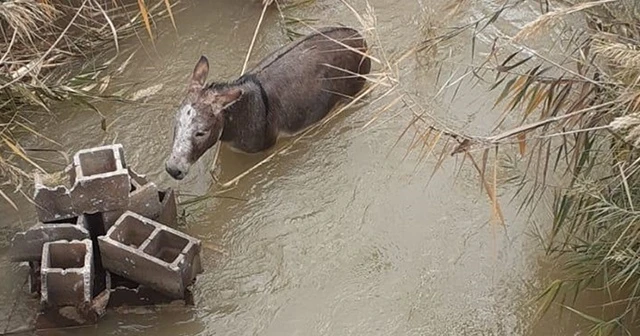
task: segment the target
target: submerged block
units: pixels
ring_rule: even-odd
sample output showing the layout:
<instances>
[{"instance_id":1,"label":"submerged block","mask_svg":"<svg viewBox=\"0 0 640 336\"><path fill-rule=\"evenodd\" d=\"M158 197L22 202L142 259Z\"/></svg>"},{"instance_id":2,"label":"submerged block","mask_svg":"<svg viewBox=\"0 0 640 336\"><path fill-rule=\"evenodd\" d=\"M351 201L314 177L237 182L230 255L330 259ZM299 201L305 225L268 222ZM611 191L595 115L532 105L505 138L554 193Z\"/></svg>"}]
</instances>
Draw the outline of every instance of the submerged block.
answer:
<instances>
[{"instance_id":1,"label":"submerged block","mask_svg":"<svg viewBox=\"0 0 640 336\"><path fill-rule=\"evenodd\" d=\"M41 265L41 301L47 307L76 306L90 303L92 299L93 277L93 249L91 240L86 239L81 241L65 241L49 242L44 244Z\"/></svg>"},{"instance_id":2,"label":"submerged block","mask_svg":"<svg viewBox=\"0 0 640 336\"><path fill-rule=\"evenodd\" d=\"M60 173L48 175L35 174L35 193L34 198L39 219L43 222L54 221L78 216L84 213L95 213L123 209L127 207L129 203L128 195L130 186L129 175L124 158L123 146L118 144L81 150L76 153L72 165Z\"/></svg>"},{"instance_id":3,"label":"submerged block","mask_svg":"<svg viewBox=\"0 0 640 336\"><path fill-rule=\"evenodd\" d=\"M36 330L57 329L94 325L98 322L99 318L105 315L108 303L110 299L111 290L104 290L93 298L92 302L71 306L47 306L37 314L35 323L36 325ZM108 287L111 287L109 274L106 274L105 281Z\"/></svg>"},{"instance_id":4,"label":"submerged block","mask_svg":"<svg viewBox=\"0 0 640 336\"><path fill-rule=\"evenodd\" d=\"M35 325L35 329L40 331L45 330L52 330L95 325L98 321L98 317L96 313L84 307L72 306L64 306L62 307L52 307L39 312L36 316Z\"/></svg>"},{"instance_id":5,"label":"submerged block","mask_svg":"<svg viewBox=\"0 0 640 336\"><path fill-rule=\"evenodd\" d=\"M147 306L182 305L194 305L193 293L188 289L184 298L177 300L169 297L148 287L126 279L114 274L111 276L112 284L108 306L110 308L133 307Z\"/></svg>"},{"instance_id":6,"label":"submerged block","mask_svg":"<svg viewBox=\"0 0 640 336\"><path fill-rule=\"evenodd\" d=\"M11 246L9 252L10 260L15 262L28 261L35 261L39 262L42 258L43 247L45 243L61 240L81 240L90 238L88 230L81 225L67 223L65 224L38 224L23 232L16 233L11 241ZM79 219L69 219L70 222L76 221Z\"/></svg>"},{"instance_id":7,"label":"submerged block","mask_svg":"<svg viewBox=\"0 0 640 336\"><path fill-rule=\"evenodd\" d=\"M183 299L188 287L194 282L197 274L202 272L200 257L200 241L180 232L133 212L126 211L104 236L99 238L99 243L103 265L109 271L157 291L174 299Z\"/></svg>"}]
</instances>

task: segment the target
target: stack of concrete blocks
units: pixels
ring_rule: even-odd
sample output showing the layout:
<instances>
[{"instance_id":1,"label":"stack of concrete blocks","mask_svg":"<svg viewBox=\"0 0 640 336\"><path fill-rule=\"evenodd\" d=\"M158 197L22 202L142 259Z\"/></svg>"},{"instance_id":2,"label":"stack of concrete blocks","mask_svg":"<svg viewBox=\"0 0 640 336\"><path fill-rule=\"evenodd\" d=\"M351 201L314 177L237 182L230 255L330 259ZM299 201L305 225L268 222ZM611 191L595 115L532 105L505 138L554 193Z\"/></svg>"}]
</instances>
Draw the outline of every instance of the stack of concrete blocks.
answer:
<instances>
[{"instance_id":1,"label":"stack of concrete blocks","mask_svg":"<svg viewBox=\"0 0 640 336\"><path fill-rule=\"evenodd\" d=\"M199 241L171 228L176 227L177 211L175 196L172 189L160 190L156 185L127 167L122 145L112 145L78 151L74 156L72 164L60 173L48 175L36 174L34 199L39 223L26 231L15 234L11 246L11 261L28 262L30 267L29 278L31 292L40 294L43 310L38 316L37 327L43 329L93 324L104 314L108 306L164 303L179 299L190 303L190 287L201 270ZM137 292L145 298L136 297ZM120 295L123 290L127 295Z\"/></svg>"}]
</instances>

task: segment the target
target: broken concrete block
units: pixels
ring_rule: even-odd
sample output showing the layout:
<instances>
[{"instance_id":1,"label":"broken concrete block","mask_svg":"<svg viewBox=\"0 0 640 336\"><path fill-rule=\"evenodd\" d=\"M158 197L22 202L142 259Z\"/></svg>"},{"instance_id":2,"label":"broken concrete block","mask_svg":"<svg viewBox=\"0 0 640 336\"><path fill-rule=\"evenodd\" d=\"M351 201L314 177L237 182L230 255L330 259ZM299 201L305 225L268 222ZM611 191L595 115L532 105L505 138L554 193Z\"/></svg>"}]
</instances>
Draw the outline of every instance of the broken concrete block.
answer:
<instances>
[{"instance_id":1,"label":"broken concrete block","mask_svg":"<svg viewBox=\"0 0 640 336\"><path fill-rule=\"evenodd\" d=\"M129 173L125 163L122 145L110 145L78 151L74 156L73 164L62 172L48 175L40 174L35 174L35 193L34 198L39 219L43 222L49 222L79 216L84 213L97 213L127 208L129 200L128 195L130 186Z\"/></svg>"},{"instance_id":2,"label":"broken concrete block","mask_svg":"<svg viewBox=\"0 0 640 336\"><path fill-rule=\"evenodd\" d=\"M70 189L72 184L70 175L73 170L73 166L69 165L65 170L50 174L34 173L34 179L35 189L34 198L34 202L36 206L36 210L39 220L43 222L62 220L78 216L75 211L71 197Z\"/></svg>"},{"instance_id":3,"label":"broken concrete block","mask_svg":"<svg viewBox=\"0 0 640 336\"><path fill-rule=\"evenodd\" d=\"M176 201L175 194L172 188L168 188L164 190L159 192L159 197L161 204L161 211L156 221L160 223L174 228L177 227L177 219L178 215L177 210L177 205Z\"/></svg>"},{"instance_id":4,"label":"broken concrete block","mask_svg":"<svg viewBox=\"0 0 640 336\"><path fill-rule=\"evenodd\" d=\"M81 240L89 238L89 233L87 229L76 224L38 224L24 232L16 233L11 241L11 246L9 252L10 260L14 262L29 261L40 261L42 258L43 247L45 243L61 240Z\"/></svg>"},{"instance_id":5,"label":"broken concrete block","mask_svg":"<svg viewBox=\"0 0 640 336\"><path fill-rule=\"evenodd\" d=\"M128 171L131 179L131 183L134 188L140 188L140 187L145 185L149 182L145 175L135 172L132 168L128 168Z\"/></svg>"},{"instance_id":6,"label":"broken concrete block","mask_svg":"<svg viewBox=\"0 0 640 336\"><path fill-rule=\"evenodd\" d=\"M194 283L197 274L202 272L200 257L200 241L152 220L127 210L104 236L98 238L103 265L108 271L149 287L172 298L179 299L184 298L187 288Z\"/></svg>"},{"instance_id":7,"label":"broken concrete block","mask_svg":"<svg viewBox=\"0 0 640 336\"><path fill-rule=\"evenodd\" d=\"M71 192L72 200L75 210L84 213L95 213L116 210L126 208L129 204L128 196L130 188L130 177L124 158L124 153L122 145L111 145L78 151L74 157L75 182Z\"/></svg>"},{"instance_id":8,"label":"broken concrete block","mask_svg":"<svg viewBox=\"0 0 640 336\"><path fill-rule=\"evenodd\" d=\"M158 218L162 210L161 202L158 189L155 183L148 182L145 177L134 172L133 170L129 169L131 185L129 196L129 207L113 211L105 212L103 214L103 220L105 225L105 229L108 230L124 212L128 210L139 214L145 217L153 219Z\"/></svg>"},{"instance_id":9,"label":"broken concrete block","mask_svg":"<svg viewBox=\"0 0 640 336\"><path fill-rule=\"evenodd\" d=\"M80 241L66 241L48 242L44 244L41 265L41 301L47 307L77 306L91 302L93 290L93 248L91 240L87 239Z\"/></svg>"}]
</instances>

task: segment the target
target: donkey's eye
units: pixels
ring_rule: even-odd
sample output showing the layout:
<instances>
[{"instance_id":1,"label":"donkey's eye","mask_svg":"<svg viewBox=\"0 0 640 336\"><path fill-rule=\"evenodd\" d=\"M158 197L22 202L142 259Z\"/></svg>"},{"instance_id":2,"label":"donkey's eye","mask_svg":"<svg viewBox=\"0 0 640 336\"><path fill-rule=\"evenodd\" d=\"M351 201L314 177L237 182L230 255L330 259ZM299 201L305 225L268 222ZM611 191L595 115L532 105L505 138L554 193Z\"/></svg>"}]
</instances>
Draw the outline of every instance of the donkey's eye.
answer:
<instances>
[{"instance_id":1,"label":"donkey's eye","mask_svg":"<svg viewBox=\"0 0 640 336\"><path fill-rule=\"evenodd\" d=\"M198 137L204 137L206 134L206 132L199 131L195 133L195 136Z\"/></svg>"}]
</instances>

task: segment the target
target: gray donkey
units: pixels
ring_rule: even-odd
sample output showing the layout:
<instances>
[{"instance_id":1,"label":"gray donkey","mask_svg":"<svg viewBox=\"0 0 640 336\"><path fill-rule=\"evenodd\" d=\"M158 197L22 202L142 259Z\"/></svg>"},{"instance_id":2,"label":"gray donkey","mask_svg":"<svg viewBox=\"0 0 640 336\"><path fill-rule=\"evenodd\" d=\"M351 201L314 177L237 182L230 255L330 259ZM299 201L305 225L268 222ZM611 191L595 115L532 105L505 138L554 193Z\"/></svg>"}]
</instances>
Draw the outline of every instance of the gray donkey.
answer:
<instances>
[{"instance_id":1,"label":"gray donkey","mask_svg":"<svg viewBox=\"0 0 640 336\"><path fill-rule=\"evenodd\" d=\"M186 96L182 102L176 116L172 152L166 163L166 171L174 178L180 180L186 176L191 165L219 140L228 144L233 149L247 153L255 153L273 147L279 136L289 136L300 133L325 117L337 104L355 96L362 90L366 80L362 75L368 74L371 66L369 58L365 55L367 51L366 41L356 30L344 27L333 27L322 29L291 43L267 57L249 72L233 82L205 84L209 69L207 58L202 56L196 65L191 78Z\"/></svg>"}]
</instances>

